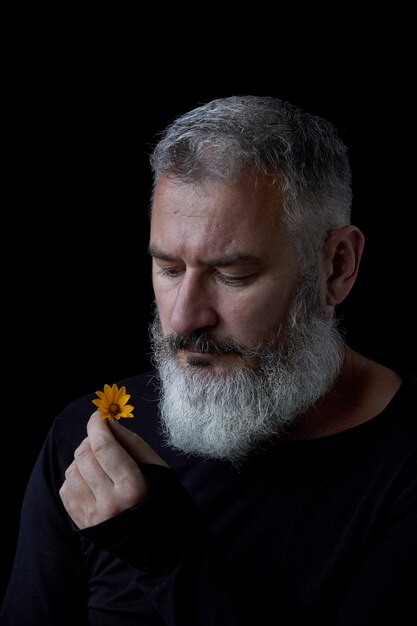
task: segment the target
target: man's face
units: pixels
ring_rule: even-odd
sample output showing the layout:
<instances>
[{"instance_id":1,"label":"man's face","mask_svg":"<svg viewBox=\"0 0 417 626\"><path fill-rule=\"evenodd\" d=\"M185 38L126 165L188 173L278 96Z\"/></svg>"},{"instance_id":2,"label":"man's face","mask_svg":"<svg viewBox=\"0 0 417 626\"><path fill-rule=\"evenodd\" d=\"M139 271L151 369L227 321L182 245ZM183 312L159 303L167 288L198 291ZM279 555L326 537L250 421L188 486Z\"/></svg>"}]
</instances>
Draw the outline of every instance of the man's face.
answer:
<instances>
[{"instance_id":1,"label":"man's face","mask_svg":"<svg viewBox=\"0 0 417 626\"><path fill-rule=\"evenodd\" d=\"M153 355L161 383L160 414L162 427L169 445L185 453L241 461L266 441L277 437L332 387L342 362L341 342L333 317L329 317L323 304L323 287L318 264L307 273L298 275L293 245L279 219L279 191L267 186L265 179L248 178L230 185L208 183L203 187L162 178L156 190L151 229L151 252L153 256L153 279L158 311L152 326Z\"/></svg>"},{"instance_id":2,"label":"man's face","mask_svg":"<svg viewBox=\"0 0 417 626\"><path fill-rule=\"evenodd\" d=\"M242 176L238 182L226 184L210 181L203 185L188 184L163 176L156 188L152 212L150 249L153 257L153 283L163 334L177 333L182 336L204 333L217 339L233 340L250 349L275 338L277 330L286 317L298 276L294 246L279 218L280 192L264 177ZM180 365L211 365L211 371L225 372L240 364L242 357L234 351L216 352L201 352L192 347L186 347L176 353Z\"/></svg>"}]
</instances>

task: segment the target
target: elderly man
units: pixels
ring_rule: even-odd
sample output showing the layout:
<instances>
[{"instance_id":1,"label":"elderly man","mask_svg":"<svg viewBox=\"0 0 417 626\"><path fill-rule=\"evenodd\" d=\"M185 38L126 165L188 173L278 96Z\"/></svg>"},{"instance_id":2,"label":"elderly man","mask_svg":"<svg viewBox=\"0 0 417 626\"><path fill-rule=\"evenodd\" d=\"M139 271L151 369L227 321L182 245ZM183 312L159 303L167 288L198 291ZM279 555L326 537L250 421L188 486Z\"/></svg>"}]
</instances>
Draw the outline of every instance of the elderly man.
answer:
<instances>
[{"instance_id":1,"label":"elderly man","mask_svg":"<svg viewBox=\"0 0 417 626\"><path fill-rule=\"evenodd\" d=\"M33 473L25 499L19 545L3 613L6 624L59 624L64 620L95 625L243 626L247 624L304 625L317 621L323 626L416 624L414 603L417 563L416 380L410 373L392 370L351 350L339 332L335 311L355 283L364 242L362 232L350 223L351 183L347 152L331 123L274 98L247 96L214 100L178 118L166 130L151 156L154 174L149 251L152 257L156 311L151 333L155 370L123 381L139 415L125 427L91 411L91 396L74 401L56 420ZM113 397L109 417L115 416L128 396L122 392Z\"/></svg>"}]
</instances>

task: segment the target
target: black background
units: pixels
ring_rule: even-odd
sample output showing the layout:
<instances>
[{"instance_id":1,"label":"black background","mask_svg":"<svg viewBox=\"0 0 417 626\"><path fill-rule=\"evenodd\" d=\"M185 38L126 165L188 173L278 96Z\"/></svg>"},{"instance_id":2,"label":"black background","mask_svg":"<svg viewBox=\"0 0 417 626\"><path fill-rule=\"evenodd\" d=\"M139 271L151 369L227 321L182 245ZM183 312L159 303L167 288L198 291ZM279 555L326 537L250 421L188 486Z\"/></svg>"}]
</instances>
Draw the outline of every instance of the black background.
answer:
<instances>
[{"instance_id":1,"label":"black background","mask_svg":"<svg viewBox=\"0 0 417 626\"><path fill-rule=\"evenodd\" d=\"M16 540L19 512L25 484L44 438L55 416L74 398L149 367L147 332L153 302L147 253L150 176L148 154L158 132L177 115L212 98L247 93L281 97L333 121L351 152L354 186L353 222L365 232L366 244L360 276L346 304L340 308L349 343L368 357L416 371L414 318L415 270L415 164L408 151L415 142L415 109L406 59L370 52L355 65L335 45L318 57L306 52L301 63L290 65L277 49L268 64L261 53L250 61L225 49L223 59L203 63L194 50L165 49L160 66L152 60L159 41L136 49L141 36L108 29L100 35L90 22L90 32L44 29L23 45L16 44L11 54L10 88L6 90L8 145L5 171L8 189L3 221L3 243L7 251L3 265L3 360L7 373L3 388L2 521L2 587L8 576Z\"/></svg>"}]
</instances>

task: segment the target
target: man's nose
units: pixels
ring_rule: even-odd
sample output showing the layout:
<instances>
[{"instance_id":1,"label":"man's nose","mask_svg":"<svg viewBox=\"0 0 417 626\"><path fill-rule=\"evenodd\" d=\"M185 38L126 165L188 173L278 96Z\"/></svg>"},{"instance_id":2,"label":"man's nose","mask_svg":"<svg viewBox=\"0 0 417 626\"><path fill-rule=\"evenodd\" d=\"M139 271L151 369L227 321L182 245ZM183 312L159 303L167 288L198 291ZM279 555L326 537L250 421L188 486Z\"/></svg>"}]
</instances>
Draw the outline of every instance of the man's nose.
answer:
<instances>
[{"instance_id":1,"label":"man's nose","mask_svg":"<svg viewBox=\"0 0 417 626\"><path fill-rule=\"evenodd\" d=\"M214 327L218 322L218 315L216 311L215 303L213 294L206 280L186 273L178 287L171 316L171 329L179 334L187 335L199 329L210 328Z\"/></svg>"}]
</instances>

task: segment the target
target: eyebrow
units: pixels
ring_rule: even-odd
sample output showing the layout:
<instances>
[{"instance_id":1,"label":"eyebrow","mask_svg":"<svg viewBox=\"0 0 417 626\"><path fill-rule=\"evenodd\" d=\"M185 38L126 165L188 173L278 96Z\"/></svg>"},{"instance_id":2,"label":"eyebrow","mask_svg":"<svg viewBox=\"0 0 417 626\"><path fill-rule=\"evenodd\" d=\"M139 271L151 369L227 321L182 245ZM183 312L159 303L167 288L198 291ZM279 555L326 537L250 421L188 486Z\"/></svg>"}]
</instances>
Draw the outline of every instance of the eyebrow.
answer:
<instances>
[{"instance_id":1,"label":"eyebrow","mask_svg":"<svg viewBox=\"0 0 417 626\"><path fill-rule=\"evenodd\" d=\"M261 265L261 261L259 258L252 255L234 254L230 255L225 255L214 258L206 262L207 265L219 267L224 267L239 263L249 263L257 265ZM148 252L151 257L164 261L172 262L176 260L175 257L166 253L154 246L149 246Z\"/></svg>"}]
</instances>

